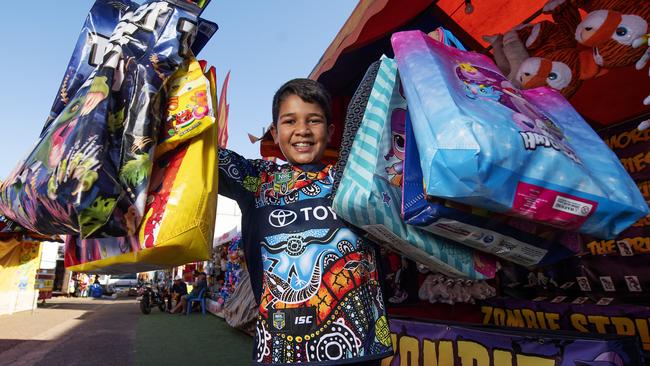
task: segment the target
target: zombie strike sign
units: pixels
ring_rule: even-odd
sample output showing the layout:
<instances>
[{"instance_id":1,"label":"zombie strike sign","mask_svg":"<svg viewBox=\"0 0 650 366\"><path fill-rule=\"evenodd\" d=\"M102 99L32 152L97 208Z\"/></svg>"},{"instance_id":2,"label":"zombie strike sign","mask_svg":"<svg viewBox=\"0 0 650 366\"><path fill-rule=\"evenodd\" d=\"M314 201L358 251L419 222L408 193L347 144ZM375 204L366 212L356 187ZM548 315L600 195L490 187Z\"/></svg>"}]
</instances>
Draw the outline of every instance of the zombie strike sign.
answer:
<instances>
[{"instance_id":1,"label":"zombie strike sign","mask_svg":"<svg viewBox=\"0 0 650 366\"><path fill-rule=\"evenodd\" d=\"M632 337L614 336L584 336L572 332L550 331L535 331L490 327L469 326L422 322L398 319L390 319L390 327L395 353L393 357L383 361L382 366L528 366L572 366L609 365L613 366L634 365L643 365L642 356L636 339Z\"/></svg>"},{"instance_id":2,"label":"zombie strike sign","mask_svg":"<svg viewBox=\"0 0 650 366\"><path fill-rule=\"evenodd\" d=\"M540 302L510 299L497 298L485 300L481 308L483 315L483 324L502 326L517 327L550 330L567 330L585 333L608 334L626 336L638 336L647 355L650 355L650 308L639 306L626 305L616 306L612 305L606 306L583 304Z\"/></svg>"},{"instance_id":3,"label":"zombie strike sign","mask_svg":"<svg viewBox=\"0 0 650 366\"><path fill-rule=\"evenodd\" d=\"M616 153L624 167L637 184L646 201L650 204L650 129L642 131L637 129L638 122L635 121L601 131L601 135L610 148ZM642 253L650 253L650 216L646 216L619 235L616 240L590 240L586 245L593 255L608 255L615 254L626 256Z\"/></svg>"}]
</instances>

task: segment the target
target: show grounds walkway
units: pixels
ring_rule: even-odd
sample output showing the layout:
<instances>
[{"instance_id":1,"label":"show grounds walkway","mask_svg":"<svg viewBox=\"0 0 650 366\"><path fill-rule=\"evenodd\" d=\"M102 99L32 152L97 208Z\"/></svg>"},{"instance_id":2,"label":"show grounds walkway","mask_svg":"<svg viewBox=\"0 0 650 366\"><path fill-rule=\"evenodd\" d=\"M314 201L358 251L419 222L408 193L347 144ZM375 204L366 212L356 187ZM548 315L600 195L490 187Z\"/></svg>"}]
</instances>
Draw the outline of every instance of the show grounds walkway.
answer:
<instances>
[{"instance_id":1,"label":"show grounds walkway","mask_svg":"<svg viewBox=\"0 0 650 366\"><path fill-rule=\"evenodd\" d=\"M57 298L48 300L46 305L33 311L0 316L0 365L37 365L41 366L72 365L223 365L231 366L250 365L253 340L248 336L231 328L221 319L211 314L193 313L189 316L165 314L154 308L149 315L142 315L134 298L103 300L72 298Z\"/></svg>"}]
</instances>

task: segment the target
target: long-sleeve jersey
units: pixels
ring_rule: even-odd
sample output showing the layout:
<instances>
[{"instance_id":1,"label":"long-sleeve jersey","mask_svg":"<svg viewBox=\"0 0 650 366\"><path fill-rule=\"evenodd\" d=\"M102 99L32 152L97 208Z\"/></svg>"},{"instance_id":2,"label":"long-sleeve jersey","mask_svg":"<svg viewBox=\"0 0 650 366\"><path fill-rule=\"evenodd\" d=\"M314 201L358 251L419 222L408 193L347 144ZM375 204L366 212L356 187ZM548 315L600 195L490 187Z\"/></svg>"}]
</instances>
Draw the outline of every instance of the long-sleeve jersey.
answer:
<instances>
[{"instance_id":1,"label":"long-sleeve jersey","mask_svg":"<svg viewBox=\"0 0 650 366\"><path fill-rule=\"evenodd\" d=\"M231 151L223 149L219 151L219 193L237 201L242 211L242 239L253 291L259 307L252 362L258 365L284 365L300 363L312 365L326 365L354 363L387 357L392 354L391 339L379 282L374 245L355 233L331 208L333 173L331 165L279 165L265 160L248 160Z\"/></svg>"}]
</instances>

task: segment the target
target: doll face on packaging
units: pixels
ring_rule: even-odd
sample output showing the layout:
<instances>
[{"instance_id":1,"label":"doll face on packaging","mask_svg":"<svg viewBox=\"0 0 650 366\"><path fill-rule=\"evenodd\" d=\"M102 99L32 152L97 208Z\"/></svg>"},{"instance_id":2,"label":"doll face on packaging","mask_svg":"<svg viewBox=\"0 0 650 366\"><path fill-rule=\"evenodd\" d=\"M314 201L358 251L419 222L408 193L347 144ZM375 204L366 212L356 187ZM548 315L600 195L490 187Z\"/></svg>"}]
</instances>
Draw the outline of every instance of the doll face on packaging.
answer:
<instances>
[{"instance_id":1,"label":"doll face on packaging","mask_svg":"<svg viewBox=\"0 0 650 366\"><path fill-rule=\"evenodd\" d=\"M405 109L397 108L392 112L391 118L392 142L392 152L399 160L403 161L405 157L405 125L406 115L407 111Z\"/></svg>"},{"instance_id":2,"label":"doll face on packaging","mask_svg":"<svg viewBox=\"0 0 650 366\"><path fill-rule=\"evenodd\" d=\"M335 127L326 120L324 111L318 104L305 102L298 95L289 95L282 102L279 109L277 124L271 128L272 136L289 163L296 164L303 164L320 163L333 133Z\"/></svg>"}]
</instances>

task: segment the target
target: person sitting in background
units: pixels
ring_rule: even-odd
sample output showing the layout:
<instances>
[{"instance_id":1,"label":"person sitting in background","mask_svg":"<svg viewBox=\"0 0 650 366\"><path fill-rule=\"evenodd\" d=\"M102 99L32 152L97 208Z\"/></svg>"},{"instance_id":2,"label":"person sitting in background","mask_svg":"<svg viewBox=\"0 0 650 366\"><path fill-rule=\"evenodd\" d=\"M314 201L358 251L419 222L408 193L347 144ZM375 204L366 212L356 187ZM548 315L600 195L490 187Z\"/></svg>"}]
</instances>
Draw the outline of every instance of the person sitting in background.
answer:
<instances>
[{"instance_id":1,"label":"person sitting in background","mask_svg":"<svg viewBox=\"0 0 650 366\"><path fill-rule=\"evenodd\" d=\"M186 308L188 302L193 299L197 298L203 289L207 289L207 280L205 272L200 272L197 277L192 289L192 291L188 294L180 297L181 301L171 310L171 313L175 313L180 310L180 314L185 314L187 309Z\"/></svg>"},{"instance_id":2,"label":"person sitting in background","mask_svg":"<svg viewBox=\"0 0 650 366\"><path fill-rule=\"evenodd\" d=\"M187 295L187 287L186 283L182 280L181 276L176 276L173 283L168 300L168 308L171 309L172 307L172 299L178 306L181 301L182 296ZM173 311L169 310L170 314Z\"/></svg>"}]
</instances>

